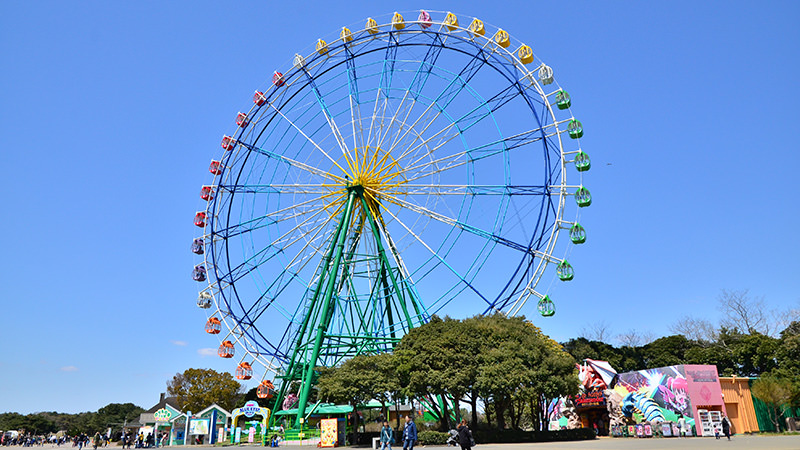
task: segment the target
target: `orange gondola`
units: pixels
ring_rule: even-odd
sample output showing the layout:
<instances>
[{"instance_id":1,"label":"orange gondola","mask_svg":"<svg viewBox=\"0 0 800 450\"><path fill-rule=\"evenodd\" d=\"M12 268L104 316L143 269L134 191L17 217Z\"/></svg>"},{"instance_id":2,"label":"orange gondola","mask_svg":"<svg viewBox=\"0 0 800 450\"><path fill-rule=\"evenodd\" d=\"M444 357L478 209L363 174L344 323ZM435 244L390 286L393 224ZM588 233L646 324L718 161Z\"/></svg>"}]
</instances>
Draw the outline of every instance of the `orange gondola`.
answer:
<instances>
[{"instance_id":1,"label":"orange gondola","mask_svg":"<svg viewBox=\"0 0 800 450\"><path fill-rule=\"evenodd\" d=\"M260 384L257 389L257 398L264 398L268 399L274 397L275 387L271 381L267 380L263 380Z\"/></svg>"},{"instance_id":2,"label":"orange gondola","mask_svg":"<svg viewBox=\"0 0 800 450\"><path fill-rule=\"evenodd\" d=\"M237 367L235 373L235 378L239 380L248 380L252 378L253 371L251 365L247 362L241 362Z\"/></svg>"},{"instance_id":3,"label":"orange gondola","mask_svg":"<svg viewBox=\"0 0 800 450\"><path fill-rule=\"evenodd\" d=\"M219 319L215 317L210 317L206 323L205 327L205 331L210 334L219 334L221 330L221 323Z\"/></svg>"},{"instance_id":4,"label":"orange gondola","mask_svg":"<svg viewBox=\"0 0 800 450\"><path fill-rule=\"evenodd\" d=\"M223 358L232 358L235 352L233 343L227 340L222 342L218 350L218 355Z\"/></svg>"}]
</instances>

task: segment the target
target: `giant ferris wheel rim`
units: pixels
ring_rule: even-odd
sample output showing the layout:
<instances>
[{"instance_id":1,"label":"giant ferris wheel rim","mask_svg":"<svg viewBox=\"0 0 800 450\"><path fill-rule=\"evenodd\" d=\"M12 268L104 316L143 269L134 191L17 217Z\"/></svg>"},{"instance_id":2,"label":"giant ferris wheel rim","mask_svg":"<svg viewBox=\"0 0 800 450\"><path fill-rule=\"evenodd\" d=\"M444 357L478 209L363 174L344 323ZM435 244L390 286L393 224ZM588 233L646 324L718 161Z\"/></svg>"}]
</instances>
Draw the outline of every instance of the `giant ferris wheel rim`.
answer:
<instances>
[{"instance_id":1,"label":"giant ferris wheel rim","mask_svg":"<svg viewBox=\"0 0 800 450\"><path fill-rule=\"evenodd\" d=\"M206 254L211 256L212 261L205 259L204 263L212 268L216 281L210 283L209 289L212 293L217 310L228 326L231 334L235 336L237 342L241 339L248 341L243 347L247 348L247 344L260 346L259 351L270 352L268 348L263 347L263 342L270 342L252 323L245 327L238 318L233 328L224 319L235 315L231 305L232 301L236 301L242 309L246 308L236 292L235 282L230 286L234 293L234 298L228 298L224 289L220 289L218 284L215 289L214 284L223 280L226 274L220 275L217 271L218 267L213 262L216 250L214 245L209 245L210 251ZM369 34L365 29L353 33L353 40L349 43L341 39L328 44L328 52L346 51L349 47L356 46L361 42L371 41L385 37L390 39L394 36L411 35L435 35L446 39L457 40L463 43L474 45L474 40L468 39L462 36L455 35L450 31L442 31L443 25L436 21L432 25L439 25L440 30L392 30L391 24L378 25L382 28L389 28L386 31L382 30L375 34ZM565 153L560 133L557 133L560 167L557 174L562 181L556 185L559 185L558 201L553 212L553 224L549 230L550 237L546 242L554 244L560 231L564 204L564 192L568 187L566 183L566 171L564 167ZM491 67L499 74L504 76L511 85L520 85L521 79L517 77L510 77L511 70L518 70L525 67L511 52L505 52L512 57L505 62L501 62L496 55L491 55L495 60L496 66L488 61L484 61L487 67ZM552 116L553 124L557 123L553 109L547 98L554 93L546 94L542 88L535 79L531 78L532 83L538 93L544 101L538 103ZM283 76L287 85L296 77L301 77L303 72L302 68L295 67L286 72ZM297 88L293 95L284 102L279 109L287 105L308 86L313 83L313 79L308 79L303 85ZM530 98L527 88L522 88L521 92L528 103L533 116L540 120L536 110L532 103L536 100ZM543 151L545 158L549 158L549 150L544 129L539 121L539 129L542 139ZM306 64L314 64L319 61L323 61L330 57L330 54L313 54L306 60ZM278 87L263 91L268 105L270 100L276 98L280 95ZM252 131L244 128L238 128L232 137L238 141L247 133ZM510 298L505 299L505 303L496 308L500 293L494 304L489 306L486 311L494 309L505 309L509 304ZM547 202L542 201L537 221L541 219L542 211L548 217L550 213ZM344 59L327 68L326 73L334 70L343 65L347 65L350 60ZM215 238L213 228L217 216L212 213L209 221L212 231L209 238L212 242ZM210 211L215 211L220 197L216 196L213 200L209 202ZM233 151L224 153L223 164L230 161L234 154ZM248 111L248 115L255 113L264 106L255 105ZM257 142L260 135L267 131L268 123L261 128L258 136L252 141ZM542 240L548 232L543 226L540 231L538 241ZM545 180L543 186L554 186L548 183L548 179L553 173L544 173ZM536 234L532 232L528 245L529 249L536 238ZM450 50L459 51L467 55L476 57L459 49L447 48L442 42L442 47ZM406 26L418 25L418 21L407 21ZM222 179L227 172L223 168L223 174L217 176L214 180ZM517 267L518 270L523 266L524 255ZM381 48L373 48L369 53L379 52ZM279 120L276 114L268 120ZM238 337L234 332L234 328L239 328L239 333ZM502 66L508 70L504 72L497 67ZM397 42L398 48L403 47L403 43ZM480 47L473 47L479 52L483 51ZM410 44L423 47L423 43ZM459 31L463 32L466 28L460 27ZM545 193L546 198L551 198L550 194ZM274 347L272 351L277 352L278 348ZM513 277L506 286L505 290L512 281ZM517 309L518 300L513 307ZM355 59L357 55L353 55L350 59ZM526 75L531 75L531 71L527 71ZM489 37L485 41L492 41ZM242 176L241 172L236 176ZM549 207L553 207L551 201ZM229 209L228 214L233 213ZM216 288L216 295L213 294Z\"/></svg>"}]
</instances>

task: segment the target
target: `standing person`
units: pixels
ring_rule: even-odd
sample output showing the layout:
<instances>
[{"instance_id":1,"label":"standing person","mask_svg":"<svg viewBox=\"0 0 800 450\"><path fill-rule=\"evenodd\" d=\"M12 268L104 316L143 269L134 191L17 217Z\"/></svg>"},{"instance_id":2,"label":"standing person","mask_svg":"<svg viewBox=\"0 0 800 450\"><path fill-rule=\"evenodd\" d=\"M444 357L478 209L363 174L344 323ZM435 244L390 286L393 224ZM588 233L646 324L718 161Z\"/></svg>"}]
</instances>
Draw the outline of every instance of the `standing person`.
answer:
<instances>
[{"instance_id":1,"label":"standing person","mask_svg":"<svg viewBox=\"0 0 800 450\"><path fill-rule=\"evenodd\" d=\"M388 422L384 421L380 432L380 436L381 450L391 450L391 445L395 443L394 433Z\"/></svg>"},{"instance_id":2,"label":"standing person","mask_svg":"<svg viewBox=\"0 0 800 450\"><path fill-rule=\"evenodd\" d=\"M93 446L94 450L96 450L99 446L103 445L101 443L101 437L99 433L100 432L96 432L93 438Z\"/></svg>"},{"instance_id":3,"label":"standing person","mask_svg":"<svg viewBox=\"0 0 800 450\"><path fill-rule=\"evenodd\" d=\"M679 415L679 418L677 422L678 427L679 431L679 438L683 438L686 437L686 420L683 415Z\"/></svg>"},{"instance_id":4,"label":"standing person","mask_svg":"<svg viewBox=\"0 0 800 450\"><path fill-rule=\"evenodd\" d=\"M473 439L471 431L468 426L466 420L462 419L461 423L458 426L458 439L462 450L471 450L473 443Z\"/></svg>"},{"instance_id":5,"label":"standing person","mask_svg":"<svg viewBox=\"0 0 800 450\"><path fill-rule=\"evenodd\" d=\"M683 431L686 437L692 437L692 430L690 425L688 421L686 420L684 420L684 427Z\"/></svg>"},{"instance_id":6,"label":"standing person","mask_svg":"<svg viewBox=\"0 0 800 450\"><path fill-rule=\"evenodd\" d=\"M417 439L417 428L410 415L407 415L405 418L406 423L403 432L403 450L413 450L414 444Z\"/></svg>"},{"instance_id":7,"label":"standing person","mask_svg":"<svg viewBox=\"0 0 800 450\"><path fill-rule=\"evenodd\" d=\"M723 414L722 422L721 420L723 433L727 438L727 440L730 440L731 432L730 428L731 426L730 422L727 416Z\"/></svg>"}]
</instances>

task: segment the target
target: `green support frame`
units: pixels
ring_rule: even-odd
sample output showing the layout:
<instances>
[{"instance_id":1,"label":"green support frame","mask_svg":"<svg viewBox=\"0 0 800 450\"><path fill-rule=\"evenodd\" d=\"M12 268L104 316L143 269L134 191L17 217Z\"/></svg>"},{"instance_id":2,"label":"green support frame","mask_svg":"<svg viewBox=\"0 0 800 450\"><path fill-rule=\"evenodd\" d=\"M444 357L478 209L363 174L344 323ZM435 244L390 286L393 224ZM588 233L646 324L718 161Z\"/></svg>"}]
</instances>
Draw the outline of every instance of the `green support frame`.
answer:
<instances>
[{"instance_id":1,"label":"green support frame","mask_svg":"<svg viewBox=\"0 0 800 450\"><path fill-rule=\"evenodd\" d=\"M304 418L315 379L315 368L323 357L329 363L332 357L337 362L361 354L373 354L390 351L407 331L424 322L424 310L411 283L406 280L398 264L400 260L392 242L382 231L382 219L373 212L379 213L379 205L374 202L372 210L361 185L352 185L347 188L348 193L335 231L330 238L327 251L321 263L313 293L306 304L304 317L294 339L295 344L290 362L281 376L283 380L277 396L275 410L281 410L283 401L289 393L293 383L300 382L294 428L300 427L300 419ZM357 266L368 262L377 263L378 275L368 292L357 292L358 287L354 280L359 274ZM336 314L348 315L341 319L350 321L349 334L335 333L329 328ZM368 239L367 234L374 240L374 254L359 254L357 250L364 239ZM347 288L351 294L350 302L339 296ZM361 304L382 306L376 315L375 307L371 312ZM386 238L392 259L387 253ZM270 427L274 422L274 413L270 420Z\"/></svg>"}]
</instances>

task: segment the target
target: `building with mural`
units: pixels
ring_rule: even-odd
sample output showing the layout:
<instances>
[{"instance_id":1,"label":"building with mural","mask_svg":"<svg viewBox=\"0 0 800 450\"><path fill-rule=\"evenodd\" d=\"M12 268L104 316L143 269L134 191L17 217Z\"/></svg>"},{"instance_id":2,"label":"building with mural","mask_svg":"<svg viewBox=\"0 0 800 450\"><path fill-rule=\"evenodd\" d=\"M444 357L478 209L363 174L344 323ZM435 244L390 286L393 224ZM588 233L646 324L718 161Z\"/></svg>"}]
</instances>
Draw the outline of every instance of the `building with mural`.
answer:
<instances>
[{"instance_id":1,"label":"building with mural","mask_svg":"<svg viewBox=\"0 0 800 450\"><path fill-rule=\"evenodd\" d=\"M677 422L682 415L694 429L697 436L712 435L715 425L721 429L720 420L725 411L725 406L716 366L712 365L676 365L619 374L611 393L620 403L621 410L626 418L633 418L638 422Z\"/></svg>"},{"instance_id":2,"label":"building with mural","mask_svg":"<svg viewBox=\"0 0 800 450\"><path fill-rule=\"evenodd\" d=\"M750 378L719 378L715 365L679 365L648 369L617 374L607 362L587 359L579 367L580 393L573 397L556 399L549 405L550 429L569 428L592 428L600 435L631 436L646 437L655 435L676 436L680 433L676 424L682 417L696 436L713 436L715 427L721 430L722 416L728 415L734 433L750 433L762 430L757 404L749 390Z\"/></svg>"}]
</instances>

